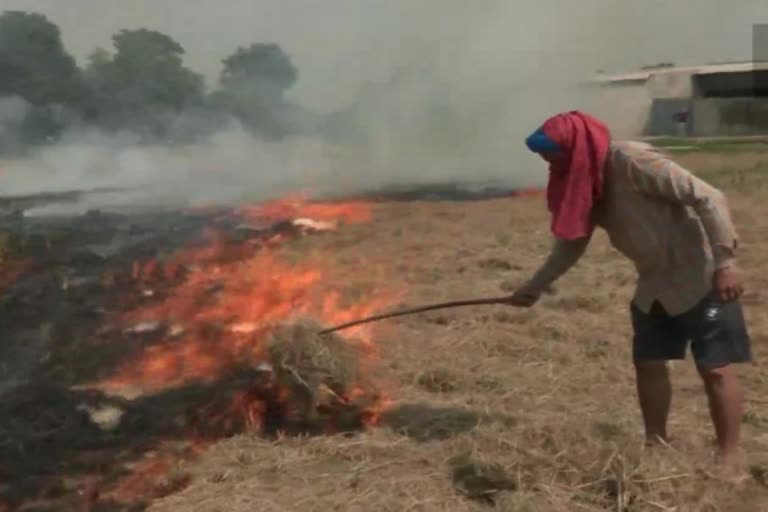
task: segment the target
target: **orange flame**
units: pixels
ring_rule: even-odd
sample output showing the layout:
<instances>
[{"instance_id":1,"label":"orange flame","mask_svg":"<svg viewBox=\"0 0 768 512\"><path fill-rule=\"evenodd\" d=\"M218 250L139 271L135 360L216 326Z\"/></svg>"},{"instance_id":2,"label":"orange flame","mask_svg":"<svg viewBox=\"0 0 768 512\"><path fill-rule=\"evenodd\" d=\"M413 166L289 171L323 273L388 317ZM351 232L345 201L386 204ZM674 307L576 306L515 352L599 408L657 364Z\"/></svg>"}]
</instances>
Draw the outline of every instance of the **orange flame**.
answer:
<instances>
[{"instance_id":1,"label":"orange flame","mask_svg":"<svg viewBox=\"0 0 768 512\"><path fill-rule=\"evenodd\" d=\"M541 188L529 188L525 189L521 189L513 193L513 197L539 197L545 195L546 190Z\"/></svg>"},{"instance_id":2,"label":"orange flame","mask_svg":"<svg viewBox=\"0 0 768 512\"><path fill-rule=\"evenodd\" d=\"M369 222L372 218L372 214L370 204L365 202L314 203L308 202L304 194L290 197L271 201L255 205L243 207L235 212L246 218L252 218L276 220L280 220L304 217L325 221L335 220L350 223L360 223Z\"/></svg>"},{"instance_id":3,"label":"orange flame","mask_svg":"<svg viewBox=\"0 0 768 512\"><path fill-rule=\"evenodd\" d=\"M377 291L375 297L347 305L342 294L328 285L334 270L325 254L321 253L297 263L288 263L276 248L284 239L279 235L266 242L252 243L230 242L224 234L210 230L205 245L180 251L164 261L136 262L130 276L147 287L157 286L161 293L150 295L150 302L112 319L119 328L152 336L155 343L142 348L97 387L113 391L129 389L143 393L157 391L192 381L210 381L225 376L229 370L248 364L255 366L266 359L264 341L272 329L299 316L311 316L326 324L343 323L387 307L398 298L394 293ZM271 399L280 406L289 406L290 392L271 380L262 387L234 390L228 404L212 404L194 412L196 418L203 418L202 430L198 431L193 420L189 434L192 451L203 450L212 440L205 429L214 428L214 438L245 429L260 431L264 428ZM186 477L169 478L178 456L158 451L145 458L124 478L120 479L107 496L120 502L130 502L138 496L155 497L182 489L187 483ZM301 217L324 221L366 222L371 219L370 206L363 203L313 204L303 202L299 197L242 208L235 214L250 219L286 220ZM371 392L353 384L339 400L346 405L364 403L369 406L360 412L360 423L371 425L376 423L388 402L385 396L374 393L373 403L367 399ZM361 340L367 358L376 353L370 324L347 330L345 334ZM327 424L325 429L332 432L337 425ZM369 361L360 361L364 369Z\"/></svg>"},{"instance_id":4,"label":"orange flame","mask_svg":"<svg viewBox=\"0 0 768 512\"><path fill-rule=\"evenodd\" d=\"M168 341L147 347L99 386L105 389L137 388L143 391L154 391L193 380L211 380L221 376L229 369L248 363L256 364L264 359L263 341L272 328L301 316L310 316L329 324L341 323L370 314L388 305L394 297L377 298L342 307L341 294L325 285L324 275L329 271L321 262L323 258L294 265L282 261L274 249L229 244L217 233L209 233L211 243L203 247L181 251L159 267L157 262L134 265L132 277L143 280L152 275L169 275L168 269L185 268L188 272L183 282L164 298L122 315L117 321L126 328L141 324L158 326ZM248 212L261 218L287 215L304 216L309 214L329 219L336 215L359 222L370 216L370 209L363 203L341 204L306 204L294 199L249 207ZM373 349L370 326L361 326L344 333L361 339L367 348Z\"/></svg>"}]
</instances>

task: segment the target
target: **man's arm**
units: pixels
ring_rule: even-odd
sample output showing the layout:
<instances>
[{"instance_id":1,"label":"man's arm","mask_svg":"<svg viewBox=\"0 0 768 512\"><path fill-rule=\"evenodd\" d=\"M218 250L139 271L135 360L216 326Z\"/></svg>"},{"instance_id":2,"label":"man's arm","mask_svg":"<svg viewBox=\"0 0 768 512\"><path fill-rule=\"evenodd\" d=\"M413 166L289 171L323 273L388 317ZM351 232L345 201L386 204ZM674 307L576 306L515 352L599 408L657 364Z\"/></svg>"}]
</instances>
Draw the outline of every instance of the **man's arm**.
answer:
<instances>
[{"instance_id":1,"label":"man's arm","mask_svg":"<svg viewBox=\"0 0 768 512\"><path fill-rule=\"evenodd\" d=\"M564 240L556 239L550 254L543 264L534 275L526 287L530 287L542 291L548 288L556 281L576 264L585 252L591 238L591 236L574 240Z\"/></svg>"},{"instance_id":2,"label":"man's arm","mask_svg":"<svg viewBox=\"0 0 768 512\"><path fill-rule=\"evenodd\" d=\"M692 207L699 217L708 237L717 269L725 269L734 265L738 238L731 217L726 198L722 192L700 179L672 160L657 152L647 152L641 156L633 158L630 167L630 178L637 189L648 196Z\"/></svg>"},{"instance_id":3,"label":"man's arm","mask_svg":"<svg viewBox=\"0 0 768 512\"><path fill-rule=\"evenodd\" d=\"M547 259L534 275L531 280L519 288L510 296L508 301L509 305L528 307L533 305L540 297L543 292L550 288L553 283L575 265L584 253L589 243L591 236L579 239L567 241L557 239Z\"/></svg>"}]
</instances>

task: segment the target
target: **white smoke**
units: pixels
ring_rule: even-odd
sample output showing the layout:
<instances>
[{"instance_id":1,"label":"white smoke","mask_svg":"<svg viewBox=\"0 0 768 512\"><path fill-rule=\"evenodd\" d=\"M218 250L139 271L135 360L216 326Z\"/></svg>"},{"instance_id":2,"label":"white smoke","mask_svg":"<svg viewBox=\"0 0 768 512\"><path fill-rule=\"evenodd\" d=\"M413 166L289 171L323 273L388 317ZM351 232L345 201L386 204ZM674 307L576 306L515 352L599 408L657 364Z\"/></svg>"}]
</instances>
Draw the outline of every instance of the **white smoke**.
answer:
<instances>
[{"instance_id":1,"label":"white smoke","mask_svg":"<svg viewBox=\"0 0 768 512\"><path fill-rule=\"evenodd\" d=\"M7 151L11 151L17 149L20 144L18 135L22 127L24 122L31 110L29 104L22 98L15 96L11 97L0 97L0 140L1 148Z\"/></svg>"},{"instance_id":2,"label":"white smoke","mask_svg":"<svg viewBox=\"0 0 768 512\"><path fill-rule=\"evenodd\" d=\"M0 161L0 194L115 186L144 187L144 192L121 196L124 203L169 206L252 200L302 190L337 193L393 183L496 180L514 188L541 185L546 177L543 164L524 149L523 138L551 114L580 107L604 118L620 136L631 134L636 108L600 89L580 86L591 80L599 67L625 68L666 60L701 59L702 46L689 47L699 19L709 26L717 21L749 32L763 3L750 1L738 14L714 15L723 5L702 0L682 0L674 5L654 0L651 14L644 5L600 0L570 1L446 0L339 0L332 2L294 1L224 2L220 10L231 15L227 30L213 30L212 20L196 18L192 25L179 26L174 17L160 16L168 7L192 8L187 1L167 0L161 9L143 0L137 0L135 9L126 11L92 0L73 0L62 11L47 2L25 1L58 14L65 42L71 37L86 51L81 34L71 34L72 11L80 6L102 21L103 38L129 23L165 31L182 42L192 65L209 57L208 78L216 75L209 64L242 44L274 41L285 48L299 68L299 81L290 97L330 116L316 135L294 136L277 142L263 142L232 122L207 142L190 146L138 146L129 135L111 135L80 129L67 133L61 142L18 161ZM717 47L741 48L740 56L749 56L749 38L741 35L732 41L717 41ZM185 117L179 124L193 130L195 118ZM8 113L0 102L0 126ZM105 44L101 40L88 43L88 49Z\"/></svg>"}]
</instances>

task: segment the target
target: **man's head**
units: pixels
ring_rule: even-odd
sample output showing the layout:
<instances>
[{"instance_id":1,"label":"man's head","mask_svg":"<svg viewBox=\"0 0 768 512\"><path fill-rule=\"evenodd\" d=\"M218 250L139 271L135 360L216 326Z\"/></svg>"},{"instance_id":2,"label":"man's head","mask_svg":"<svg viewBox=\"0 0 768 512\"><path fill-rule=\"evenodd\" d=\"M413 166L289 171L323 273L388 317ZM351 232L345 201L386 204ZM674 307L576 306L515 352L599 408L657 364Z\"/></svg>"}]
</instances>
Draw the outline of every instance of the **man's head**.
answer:
<instances>
[{"instance_id":1,"label":"man's head","mask_svg":"<svg viewBox=\"0 0 768 512\"><path fill-rule=\"evenodd\" d=\"M526 144L529 150L538 154L544 159L549 162L557 159L562 152L561 149L555 141L548 135L544 132L543 128L539 128L530 135L526 140Z\"/></svg>"},{"instance_id":2,"label":"man's head","mask_svg":"<svg viewBox=\"0 0 768 512\"><path fill-rule=\"evenodd\" d=\"M530 150L538 154L545 161L550 164L550 171L560 167L567 155L562 150L558 144L540 128L532 134L526 140L526 144Z\"/></svg>"},{"instance_id":3,"label":"man's head","mask_svg":"<svg viewBox=\"0 0 768 512\"><path fill-rule=\"evenodd\" d=\"M590 219L591 208L601 200L603 185L603 168L606 162L611 138L608 128L600 121L579 111L572 111L555 115L547 120L542 126L525 139L527 147L548 162L550 172L547 193L548 204L553 215L553 232L558 238L573 239L585 236L594 228Z\"/></svg>"}]
</instances>

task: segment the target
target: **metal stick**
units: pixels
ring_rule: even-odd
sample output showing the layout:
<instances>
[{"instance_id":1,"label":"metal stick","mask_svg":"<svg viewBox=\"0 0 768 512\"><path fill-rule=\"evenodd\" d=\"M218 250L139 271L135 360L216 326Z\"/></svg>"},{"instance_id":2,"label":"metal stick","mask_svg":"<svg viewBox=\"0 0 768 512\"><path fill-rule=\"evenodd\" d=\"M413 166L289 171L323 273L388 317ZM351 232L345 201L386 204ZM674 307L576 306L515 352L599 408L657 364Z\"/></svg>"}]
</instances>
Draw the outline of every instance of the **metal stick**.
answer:
<instances>
[{"instance_id":1,"label":"metal stick","mask_svg":"<svg viewBox=\"0 0 768 512\"><path fill-rule=\"evenodd\" d=\"M455 301L437 303L429 305L376 315L360 319L342 324L322 330L319 334L327 334L344 329L363 324L385 319L440 309L478 305L485 305L508 304L509 296L504 297L484 298L479 299Z\"/></svg>"}]
</instances>

